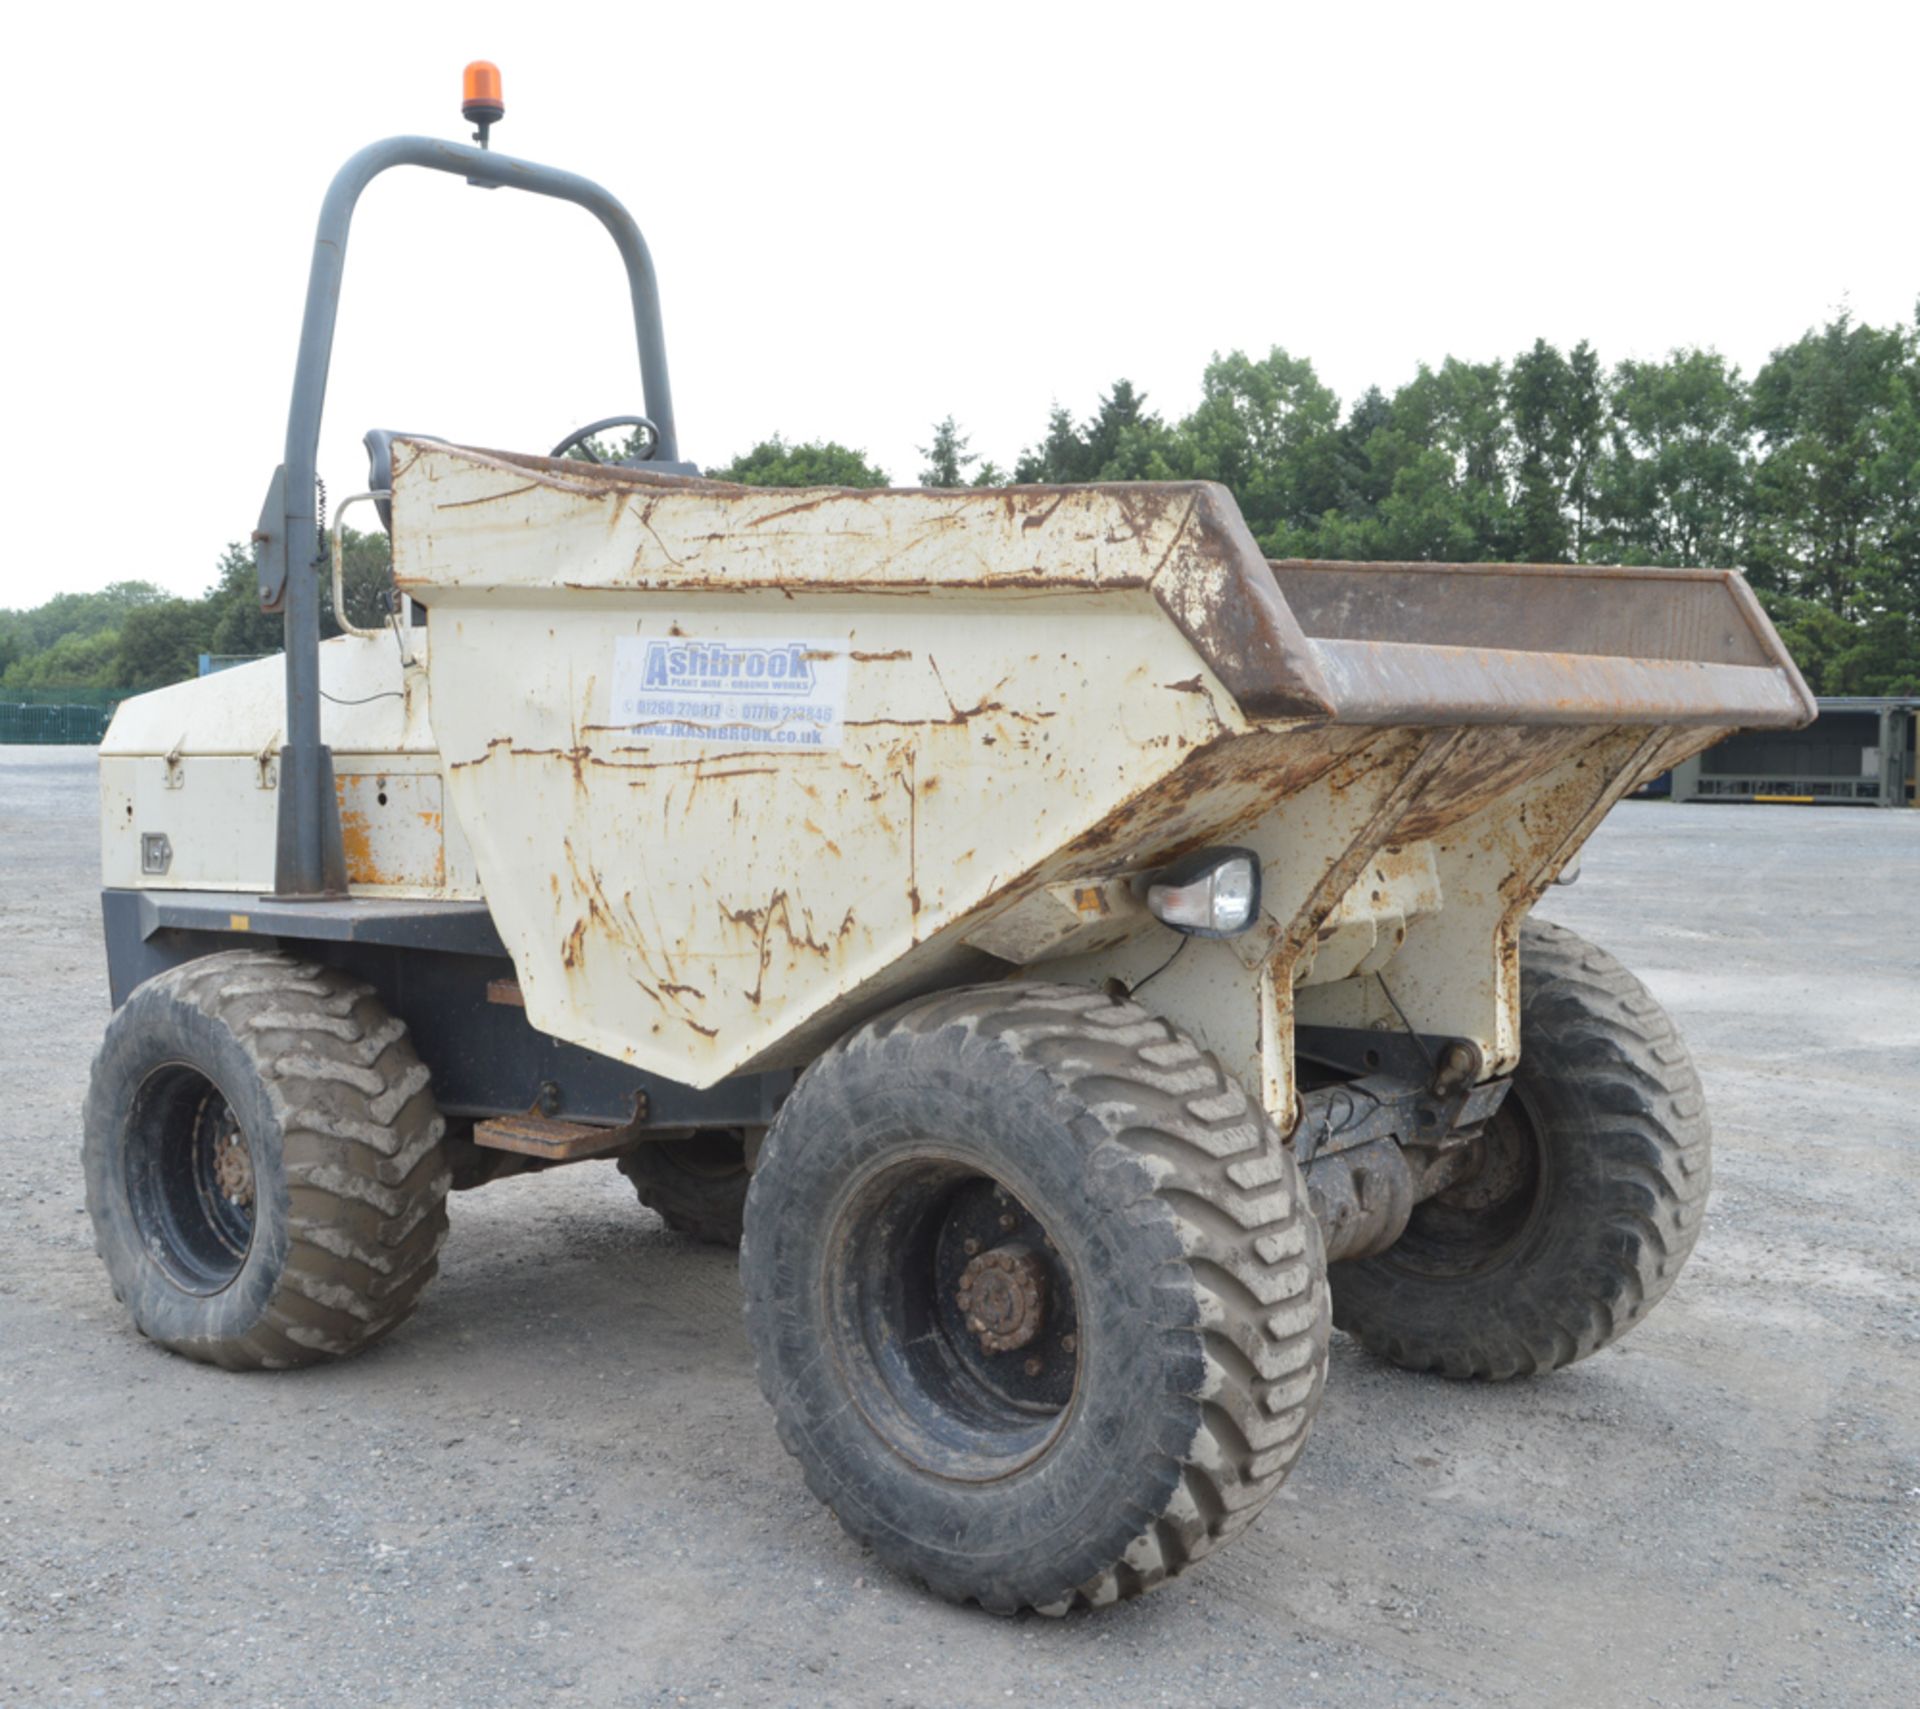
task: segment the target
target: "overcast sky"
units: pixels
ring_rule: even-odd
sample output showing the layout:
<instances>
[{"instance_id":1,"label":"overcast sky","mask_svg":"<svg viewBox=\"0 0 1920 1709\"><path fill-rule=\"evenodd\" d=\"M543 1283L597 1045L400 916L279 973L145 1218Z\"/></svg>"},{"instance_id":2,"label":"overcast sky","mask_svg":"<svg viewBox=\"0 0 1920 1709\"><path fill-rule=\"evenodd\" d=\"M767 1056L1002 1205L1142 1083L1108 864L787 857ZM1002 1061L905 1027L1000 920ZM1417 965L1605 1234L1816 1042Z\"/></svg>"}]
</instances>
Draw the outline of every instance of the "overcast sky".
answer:
<instances>
[{"instance_id":1,"label":"overcast sky","mask_svg":"<svg viewBox=\"0 0 1920 1709\"><path fill-rule=\"evenodd\" d=\"M28 9L9 24L4 436L9 489L0 606L137 576L197 595L226 541L246 534L280 450L313 224L328 176L362 143L402 131L460 138L459 71L474 56L501 64L508 110L496 147L600 179L634 210L659 268L683 451L719 463L773 432L849 442L910 483L933 420L949 412L1003 465L1039 436L1055 399L1081 414L1123 373L1169 416L1190 409L1211 352L1280 346L1309 357L1342 398L1407 380L1421 359L1506 357L1533 340L1593 340L1606 361L1711 344L1750 370L1843 302L1875 324L1910 318L1920 286L1920 182L1914 131L1920 7L1901 4L1412 6L836 5L356 5ZM368 192L353 230L320 465L334 495L365 485L359 435L376 424L543 452L572 425L641 407L620 265L597 224L575 208L400 171Z\"/></svg>"}]
</instances>

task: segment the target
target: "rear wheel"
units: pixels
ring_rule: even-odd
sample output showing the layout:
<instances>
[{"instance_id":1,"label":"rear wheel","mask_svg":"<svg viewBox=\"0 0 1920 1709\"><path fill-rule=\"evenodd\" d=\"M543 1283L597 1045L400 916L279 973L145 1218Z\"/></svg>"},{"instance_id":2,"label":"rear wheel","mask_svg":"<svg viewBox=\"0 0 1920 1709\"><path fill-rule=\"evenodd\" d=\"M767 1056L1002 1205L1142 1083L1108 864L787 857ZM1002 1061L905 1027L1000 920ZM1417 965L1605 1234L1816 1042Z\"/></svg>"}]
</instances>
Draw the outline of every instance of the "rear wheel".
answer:
<instances>
[{"instance_id":1,"label":"rear wheel","mask_svg":"<svg viewBox=\"0 0 1920 1709\"><path fill-rule=\"evenodd\" d=\"M1139 1007L1078 988L1032 985L955 992L918 1003L865 1027L810 1067L782 1109L751 1178L742 1266L758 1373L786 1446L851 1535L943 1596L1007 1612L1030 1606L1052 1614L1134 1595L1177 1573L1247 1525L1281 1484L1303 1444L1323 1386L1328 1333L1321 1245L1290 1154L1263 1113L1210 1055Z\"/></svg>"},{"instance_id":2,"label":"rear wheel","mask_svg":"<svg viewBox=\"0 0 1920 1709\"><path fill-rule=\"evenodd\" d=\"M646 1142L619 1159L618 1167L633 1183L641 1203L660 1215L670 1229L706 1243L732 1248L740 1245L749 1179L743 1138L739 1133L709 1132L678 1139Z\"/></svg>"},{"instance_id":3,"label":"rear wheel","mask_svg":"<svg viewBox=\"0 0 1920 1709\"><path fill-rule=\"evenodd\" d=\"M338 971L269 952L238 951L205 957L167 971L140 987L113 1018L94 1063L84 1118L83 1161L96 1242L118 1296L143 1334L189 1357L235 1369L294 1366L355 1352L409 1316L437 1266L449 1180L427 1071L371 989Z\"/></svg>"},{"instance_id":4,"label":"rear wheel","mask_svg":"<svg viewBox=\"0 0 1920 1709\"><path fill-rule=\"evenodd\" d=\"M1710 1178L1710 1131L1698 1077L1675 1025L1644 987L1612 957L1565 928L1529 920L1521 933L1521 1059L1510 1095L1477 1142L1466 1173L1446 1190L1416 1206L1401 1240L1377 1256L1332 1266L1334 1323L1395 1364L1461 1378L1501 1378L1550 1370L1581 1359L1622 1336L1665 1295L1692 1251L1703 1216Z\"/></svg>"}]
</instances>

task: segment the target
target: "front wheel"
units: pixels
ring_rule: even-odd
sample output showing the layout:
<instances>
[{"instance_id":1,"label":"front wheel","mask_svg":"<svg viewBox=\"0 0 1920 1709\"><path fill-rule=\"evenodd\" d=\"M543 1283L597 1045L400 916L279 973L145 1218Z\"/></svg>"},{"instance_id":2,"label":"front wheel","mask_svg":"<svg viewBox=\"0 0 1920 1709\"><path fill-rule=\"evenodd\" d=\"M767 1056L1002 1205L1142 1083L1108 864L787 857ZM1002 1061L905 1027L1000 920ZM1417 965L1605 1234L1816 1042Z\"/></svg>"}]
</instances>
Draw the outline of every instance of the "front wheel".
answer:
<instances>
[{"instance_id":1,"label":"front wheel","mask_svg":"<svg viewBox=\"0 0 1920 1709\"><path fill-rule=\"evenodd\" d=\"M208 956L165 971L136 990L111 1021L94 1063L84 1116L83 1163L96 1242L114 1289L145 1336L191 1358L234 1369L296 1366L349 1354L385 1334L410 1314L435 1270L447 1223L448 1170L427 1070L370 988L341 972L271 952L237 951Z\"/></svg>"},{"instance_id":2,"label":"front wheel","mask_svg":"<svg viewBox=\"0 0 1920 1709\"><path fill-rule=\"evenodd\" d=\"M1262 1112L1209 1054L1142 1008L1076 987L1015 985L953 992L909 1006L862 1029L811 1066L785 1104L760 1154L748 1194L742 1279L760 1383L812 1488L857 1540L947 1598L1054 1614L1138 1594L1178 1572L1245 1527L1279 1487L1302 1447L1323 1386L1328 1339L1322 1246L1291 1156Z\"/></svg>"},{"instance_id":3,"label":"front wheel","mask_svg":"<svg viewBox=\"0 0 1920 1709\"><path fill-rule=\"evenodd\" d=\"M1521 1058L1509 1096L1474 1145L1467 1174L1416 1207L1400 1241L1373 1257L1333 1265L1330 1274L1335 1324L1393 1363L1459 1378L1503 1378L1552 1370L1587 1356L1622 1336L1664 1296L1690 1255L1703 1218L1710 1177L1710 1131L1697 1072L1670 1017L1631 974L1608 954L1567 929L1529 919L1521 935Z\"/></svg>"}]
</instances>

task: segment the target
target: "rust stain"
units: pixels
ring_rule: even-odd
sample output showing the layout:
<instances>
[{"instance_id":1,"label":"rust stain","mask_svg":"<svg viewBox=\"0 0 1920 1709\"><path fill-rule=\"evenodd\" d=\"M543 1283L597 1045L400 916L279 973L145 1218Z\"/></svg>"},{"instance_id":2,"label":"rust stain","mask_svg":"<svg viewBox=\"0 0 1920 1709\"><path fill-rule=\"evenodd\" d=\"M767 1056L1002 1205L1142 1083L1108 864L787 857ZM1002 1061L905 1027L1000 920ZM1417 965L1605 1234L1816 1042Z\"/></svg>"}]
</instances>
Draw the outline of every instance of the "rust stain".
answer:
<instances>
[{"instance_id":1,"label":"rust stain","mask_svg":"<svg viewBox=\"0 0 1920 1709\"><path fill-rule=\"evenodd\" d=\"M1531 778L1551 770L1597 738L1593 729L1576 726L1484 726L1471 729L1455 754L1447 773L1409 814L1398 831L1398 840L1409 841L1435 836L1450 825L1474 816L1503 796L1511 794Z\"/></svg>"},{"instance_id":2,"label":"rust stain","mask_svg":"<svg viewBox=\"0 0 1920 1709\"><path fill-rule=\"evenodd\" d=\"M661 553L676 570L685 570L686 564L672 553L653 525L652 519L660 498L656 495L648 498L644 504L634 508L634 512L641 525L659 548ZM634 568L638 569L637 554ZM633 500L628 503L633 508Z\"/></svg>"},{"instance_id":3,"label":"rust stain","mask_svg":"<svg viewBox=\"0 0 1920 1709\"><path fill-rule=\"evenodd\" d=\"M749 520L746 526L758 529L768 523L796 515L808 513L835 499L857 495L858 489L829 489L817 493L813 498L798 502Z\"/></svg>"},{"instance_id":4,"label":"rust stain","mask_svg":"<svg viewBox=\"0 0 1920 1709\"><path fill-rule=\"evenodd\" d=\"M1359 831L1313 886L1304 905L1284 927L1275 954L1283 964L1291 965L1382 847L1394 834L1409 809L1445 770L1450 757L1466 733L1458 730L1425 733L1417 740L1395 744L1400 766L1397 776L1382 790Z\"/></svg>"},{"instance_id":5,"label":"rust stain","mask_svg":"<svg viewBox=\"0 0 1920 1709\"><path fill-rule=\"evenodd\" d=\"M576 960L567 961L568 967L576 966L579 951L583 946L583 935L588 929L603 935L613 943L631 950L648 970L658 976L649 953L647 935L641 932L628 909L631 930L621 925L617 910L590 858L586 863L584 872L570 836L563 836L561 845L573 882L574 893L587 911L575 925L573 937L582 941L573 943Z\"/></svg>"},{"instance_id":6,"label":"rust stain","mask_svg":"<svg viewBox=\"0 0 1920 1709\"><path fill-rule=\"evenodd\" d=\"M371 884L387 882L374 859L370 827L367 814L356 807L349 807L343 804L340 811L341 831L349 882Z\"/></svg>"},{"instance_id":7,"label":"rust stain","mask_svg":"<svg viewBox=\"0 0 1920 1709\"><path fill-rule=\"evenodd\" d=\"M909 813L909 879L907 894L911 912L916 921L921 910L922 900L917 877L917 838L918 794L915 779L909 772L918 763L915 750L908 749L907 767L896 775L908 797Z\"/></svg>"},{"instance_id":8,"label":"rust stain","mask_svg":"<svg viewBox=\"0 0 1920 1709\"><path fill-rule=\"evenodd\" d=\"M1044 509L1031 512L1021 519L1022 529L1032 529L1044 527L1065 501L1067 494L1060 491Z\"/></svg>"},{"instance_id":9,"label":"rust stain","mask_svg":"<svg viewBox=\"0 0 1920 1709\"><path fill-rule=\"evenodd\" d=\"M525 493L539 490L540 483L530 482L521 486L491 493L472 499L436 503L435 508L442 511L467 508L494 503L520 496Z\"/></svg>"},{"instance_id":10,"label":"rust stain","mask_svg":"<svg viewBox=\"0 0 1920 1709\"><path fill-rule=\"evenodd\" d=\"M755 984L745 995L756 1008L763 1000L766 975L772 961L772 935L777 925L791 951L803 951L830 960L837 945L853 929L854 915L849 909L835 933L834 942L824 942L814 936L811 913L803 909L796 927L793 905L786 889L775 890L764 907L731 909L723 903L716 904L723 922L732 927L743 927L753 935L757 968Z\"/></svg>"},{"instance_id":11,"label":"rust stain","mask_svg":"<svg viewBox=\"0 0 1920 1709\"><path fill-rule=\"evenodd\" d=\"M437 809L417 807L417 790L425 784L438 793L439 780L403 774L342 773L335 783L348 881L356 885L434 887L445 883L445 860L442 813ZM414 824L426 833L423 837L411 831Z\"/></svg>"},{"instance_id":12,"label":"rust stain","mask_svg":"<svg viewBox=\"0 0 1920 1709\"><path fill-rule=\"evenodd\" d=\"M481 765L493 758L496 750L505 747L511 749L511 737L495 737L487 742L485 751L475 758L463 760L454 760L447 762L449 770L458 770Z\"/></svg>"}]
</instances>

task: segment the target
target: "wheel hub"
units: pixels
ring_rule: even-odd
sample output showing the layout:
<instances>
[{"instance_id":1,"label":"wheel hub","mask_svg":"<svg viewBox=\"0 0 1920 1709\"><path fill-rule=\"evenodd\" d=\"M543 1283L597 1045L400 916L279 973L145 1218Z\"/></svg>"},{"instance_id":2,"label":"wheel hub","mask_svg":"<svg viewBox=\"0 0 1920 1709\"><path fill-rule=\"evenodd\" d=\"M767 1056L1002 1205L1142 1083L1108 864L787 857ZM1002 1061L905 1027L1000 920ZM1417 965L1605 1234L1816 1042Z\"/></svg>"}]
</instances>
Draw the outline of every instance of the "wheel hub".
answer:
<instances>
[{"instance_id":1,"label":"wheel hub","mask_svg":"<svg viewBox=\"0 0 1920 1709\"><path fill-rule=\"evenodd\" d=\"M198 1069L184 1062L169 1062L153 1070L139 1086L126 1120L122 1159L128 1204L144 1245L177 1286L198 1295L214 1295L231 1284L244 1266L253 1243L259 1186L254 1158L239 1122L220 1089Z\"/></svg>"},{"instance_id":2,"label":"wheel hub","mask_svg":"<svg viewBox=\"0 0 1920 1709\"><path fill-rule=\"evenodd\" d=\"M1529 1186L1531 1160L1527 1132L1511 1111L1503 1109L1490 1120L1481 1134L1472 1141L1458 1178L1437 1196L1447 1205L1461 1210L1483 1211L1511 1200Z\"/></svg>"},{"instance_id":3,"label":"wheel hub","mask_svg":"<svg viewBox=\"0 0 1920 1709\"><path fill-rule=\"evenodd\" d=\"M1012 1351L1032 1343L1044 1324L1046 1267L1038 1256L1025 1247L1009 1245L976 1255L961 1273L956 1301L970 1332L977 1336L984 1351L991 1353Z\"/></svg>"},{"instance_id":4,"label":"wheel hub","mask_svg":"<svg viewBox=\"0 0 1920 1709\"><path fill-rule=\"evenodd\" d=\"M255 1191L254 1176L250 1152L238 1129L234 1128L221 1135L216 1142L213 1169L215 1183L222 1196L235 1206L245 1208L252 1207Z\"/></svg>"},{"instance_id":5,"label":"wheel hub","mask_svg":"<svg viewBox=\"0 0 1920 1709\"><path fill-rule=\"evenodd\" d=\"M991 1483L1034 1462L1063 1427L1079 1384L1084 1357L1073 1266L1058 1251L1047 1227L1007 1185L979 1171L972 1158L943 1156L927 1141L923 1149L873 1169L851 1192L824 1246L828 1319L836 1364L856 1386L855 1404L889 1446L910 1463L959 1483Z\"/></svg>"}]
</instances>

